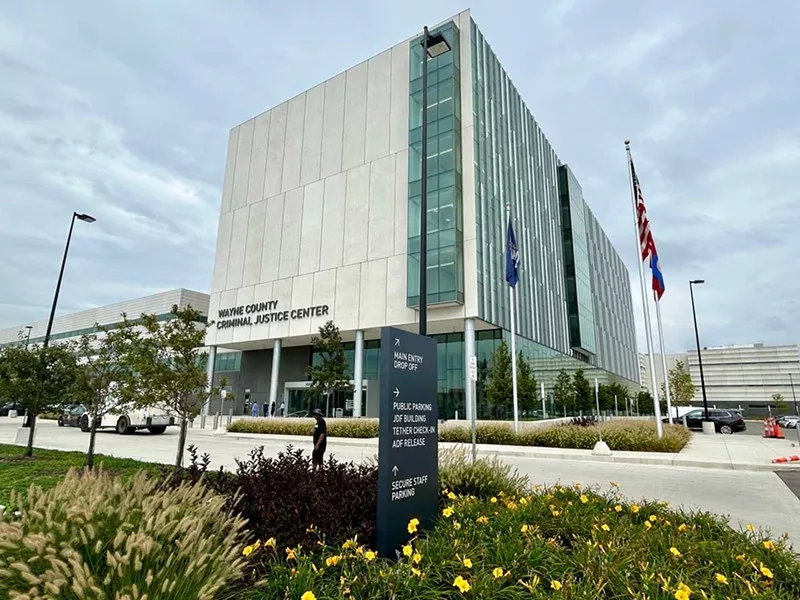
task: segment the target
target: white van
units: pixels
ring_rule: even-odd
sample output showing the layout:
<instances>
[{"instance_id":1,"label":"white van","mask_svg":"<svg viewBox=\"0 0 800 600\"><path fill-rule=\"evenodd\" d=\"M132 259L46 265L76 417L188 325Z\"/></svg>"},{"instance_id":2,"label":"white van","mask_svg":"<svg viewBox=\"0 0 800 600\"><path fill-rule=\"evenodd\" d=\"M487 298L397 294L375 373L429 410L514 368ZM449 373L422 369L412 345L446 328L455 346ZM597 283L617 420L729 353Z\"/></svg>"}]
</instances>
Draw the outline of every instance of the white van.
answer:
<instances>
[{"instance_id":1,"label":"white van","mask_svg":"<svg viewBox=\"0 0 800 600\"><path fill-rule=\"evenodd\" d=\"M150 407L142 409L131 410L120 413L106 414L98 423L97 428L114 428L118 434L130 434L141 429L147 429L152 434L163 434L168 426L173 426L177 424L175 417L171 416L162 409ZM80 422L81 431L90 432L89 414L85 413Z\"/></svg>"},{"instance_id":2,"label":"white van","mask_svg":"<svg viewBox=\"0 0 800 600\"><path fill-rule=\"evenodd\" d=\"M152 434L163 434L168 426L173 426L177 424L177 419L169 414L169 411L162 407L154 406L150 406L139 409L113 410L106 414L98 421L97 428L114 428L118 434L130 434L141 429L147 429ZM80 429L85 432L90 431L90 417L87 411L80 420Z\"/></svg>"}]
</instances>

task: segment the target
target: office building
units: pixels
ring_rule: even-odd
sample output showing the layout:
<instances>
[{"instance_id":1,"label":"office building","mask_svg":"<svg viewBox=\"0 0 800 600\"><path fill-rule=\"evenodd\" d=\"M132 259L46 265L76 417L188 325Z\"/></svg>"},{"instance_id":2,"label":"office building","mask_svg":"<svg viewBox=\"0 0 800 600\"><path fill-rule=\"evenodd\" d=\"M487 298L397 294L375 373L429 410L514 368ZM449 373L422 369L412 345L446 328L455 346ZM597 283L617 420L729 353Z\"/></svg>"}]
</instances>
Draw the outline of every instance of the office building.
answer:
<instances>
[{"instance_id":1,"label":"office building","mask_svg":"<svg viewBox=\"0 0 800 600\"><path fill-rule=\"evenodd\" d=\"M217 356L215 377L226 376L236 397L253 402L285 402L289 413L306 410L307 368L316 359L310 340L329 319L341 330L351 362L355 392L336 395L331 415L373 414L381 326L418 330L420 244L422 47L420 33L233 128L230 132L209 308L210 328L206 343ZM441 416L466 415L465 393L470 352L473 347L483 371L500 340L510 340L509 292L505 281L506 205L510 206L522 263L517 296L517 346L549 390L558 371L584 368L589 376L639 387L629 273L586 202L577 177L554 150L468 11L430 29L445 36L450 49L428 60L427 263L428 332L438 343L438 391ZM479 384L478 405L482 415L487 408Z\"/></svg>"},{"instance_id":2,"label":"office building","mask_svg":"<svg viewBox=\"0 0 800 600\"><path fill-rule=\"evenodd\" d=\"M703 370L707 397L710 406L741 409L748 414L766 414L768 404L772 410L782 409L772 396L779 393L787 410L794 413L794 403L800 384L800 358L797 345L767 346L761 343L702 348ZM682 361L690 373L695 392L692 405L702 406L702 394L699 365L696 349L684 353L667 355L668 369L673 369L678 361ZM650 389L649 363L646 355L640 355L641 382ZM654 355L659 391L663 381L660 355Z\"/></svg>"}]
</instances>

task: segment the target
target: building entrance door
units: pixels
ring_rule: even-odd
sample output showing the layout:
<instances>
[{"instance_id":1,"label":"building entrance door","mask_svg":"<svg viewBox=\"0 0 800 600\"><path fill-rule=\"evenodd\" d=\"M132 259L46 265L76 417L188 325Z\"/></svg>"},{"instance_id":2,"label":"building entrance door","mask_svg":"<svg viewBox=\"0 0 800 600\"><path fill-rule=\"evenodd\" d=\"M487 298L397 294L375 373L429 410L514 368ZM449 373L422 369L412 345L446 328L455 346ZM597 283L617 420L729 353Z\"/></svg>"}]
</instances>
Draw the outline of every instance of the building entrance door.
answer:
<instances>
[{"instance_id":1,"label":"building entrance door","mask_svg":"<svg viewBox=\"0 0 800 600\"><path fill-rule=\"evenodd\" d=\"M284 396L287 408L287 416L294 417L308 417L314 409L320 409L327 418L339 418L352 417L354 405L353 399L354 391L336 391L329 397L323 394L310 398L305 395L310 382L287 382L285 385ZM368 382L364 380L362 386L362 407L366 406L366 399ZM351 385L354 385L354 381L350 380ZM366 411L362 408L362 415Z\"/></svg>"}]
</instances>

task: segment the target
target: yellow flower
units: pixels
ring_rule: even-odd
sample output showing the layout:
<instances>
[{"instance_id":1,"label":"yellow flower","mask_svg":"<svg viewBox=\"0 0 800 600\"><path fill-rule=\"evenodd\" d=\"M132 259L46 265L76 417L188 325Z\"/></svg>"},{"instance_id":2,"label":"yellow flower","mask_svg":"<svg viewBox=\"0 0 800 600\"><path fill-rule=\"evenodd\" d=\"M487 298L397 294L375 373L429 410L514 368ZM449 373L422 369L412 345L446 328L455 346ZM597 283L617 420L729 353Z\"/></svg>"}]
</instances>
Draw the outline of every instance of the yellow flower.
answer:
<instances>
[{"instance_id":1,"label":"yellow flower","mask_svg":"<svg viewBox=\"0 0 800 600\"><path fill-rule=\"evenodd\" d=\"M716 582L722 584L727 584L728 582L727 577L724 575L720 573L716 573L715 576Z\"/></svg>"},{"instance_id":2,"label":"yellow flower","mask_svg":"<svg viewBox=\"0 0 800 600\"><path fill-rule=\"evenodd\" d=\"M671 547L670 550L670 551L674 556L678 557L682 556L681 552L675 547Z\"/></svg>"},{"instance_id":3,"label":"yellow flower","mask_svg":"<svg viewBox=\"0 0 800 600\"><path fill-rule=\"evenodd\" d=\"M297 559L296 558L295 550L292 549L287 547L285 551L287 556L287 560Z\"/></svg>"},{"instance_id":4,"label":"yellow flower","mask_svg":"<svg viewBox=\"0 0 800 600\"><path fill-rule=\"evenodd\" d=\"M520 505L524 505L523 506L527 505L528 501L525 497L521 497L519 501Z\"/></svg>"},{"instance_id":5,"label":"yellow flower","mask_svg":"<svg viewBox=\"0 0 800 600\"><path fill-rule=\"evenodd\" d=\"M412 566L411 571L412 575L414 575L418 577L421 577L422 574L421 571L413 567Z\"/></svg>"},{"instance_id":6,"label":"yellow flower","mask_svg":"<svg viewBox=\"0 0 800 600\"><path fill-rule=\"evenodd\" d=\"M443 510L443 514L444 516L449 518L453 513L454 512L452 508L450 507L448 507Z\"/></svg>"},{"instance_id":7,"label":"yellow flower","mask_svg":"<svg viewBox=\"0 0 800 600\"><path fill-rule=\"evenodd\" d=\"M588 503L589 501L588 497L584 494L583 493L580 497L581 502L584 504Z\"/></svg>"},{"instance_id":8,"label":"yellow flower","mask_svg":"<svg viewBox=\"0 0 800 600\"><path fill-rule=\"evenodd\" d=\"M276 546L276 540L273 536L265 542L265 546L270 547L274 549Z\"/></svg>"},{"instance_id":9,"label":"yellow flower","mask_svg":"<svg viewBox=\"0 0 800 600\"><path fill-rule=\"evenodd\" d=\"M552 580L550 584L550 587L554 590L558 591L559 590L563 587L560 581L556 580Z\"/></svg>"},{"instance_id":10,"label":"yellow flower","mask_svg":"<svg viewBox=\"0 0 800 600\"><path fill-rule=\"evenodd\" d=\"M420 563L422 559L422 555L418 552L413 555L412 560L415 564L419 564Z\"/></svg>"},{"instance_id":11,"label":"yellow flower","mask_svg":"<svg viewBox=\"0 0 800 600\"><path fill-rule=\"evenodd\" d=\"M746 556L744 554L740 554L735 557L736 560L740 562L744 562L746 560Z\"/></svg>"},{"instance_id":12,"label":"yellow flower","mask_svg":"<svg viewBox=\"0 0 800 600\"><path fill-rule=\"evenodd\" d=\"M557 510L553 510L552 513L552 514L554 517L558 517L560 514L561 513Z\"/></svg>"},{"instance_id":13,"label":"yellow flower","mask_svg":"<svg viewBox=\"0 0 800 600\"><path fill-rule=\"evenodd\" d=\"M337 555L338 556L332 556L327 558L326 561L326 566L330 567L335 566L339 563L342 557Z\"/></svg>"},{"instance_id":14,"label":"yellow flower","mask_svg":"<svg viewBox=\"0 0 800 600\"><path fill-rule=\"evenodd\" d=\"M502 568L501 567L497 567L493 569L492 574L495 579L501 578L503 576L504 572Z\"/></svg>"},{"instance_id":15,"label":"yellow flower","mask_svg":"<svg viewBox=\"0 0 800 600\"><path fill-rule=\"evenodd\" d=\"M472 568L472 563L471 559L467 558L464 558L462 562L463 562L464 567L468 568Z\"/></svg>"},{"instance_id":16,"label":"yellow flower","mask_svg":"<svg viewBox=\"0 0 800 600\"><path fill-rule=\"evenodd\" d=\"M412 518L409 522L407 529L410 534L416 533L419 524L419 520L415 518Z\"/></svg>"},{"instance_id":17,"label":"yellow flower","mask_svg":"<svg viewBox=\"0 0 800 600\"><path fill-rule=\"evenodd\" d=\"M462 577L459 575L454 579L453 586L458 588L462 594L468 592L471 588L470 584Z\"/></svg>"},{"instance_id":18,"label":"yellow flower","mask_svg":"<svg viewBox=\"0 0 800 600\"><path fill-rule=\"evenodd\" d=\"M650 515L649 520L652 522L656 522L657 520L657 516L655 515Z\"/></svg>"},{"instance_id":19,"label":"yellow flower","mask_svg":"<svg viewBox=\"0 0 800 600\"><path fill-rule=\"evenodd\" d=\"M607 532L610 531L610 527L606 524L603 524L601 527L602 530Z\"/></svg>"},{"instance_id":20,"label":"yellow flower","mask_svg":"<svg viewBox=\"0 0 800 600\"><path fill-rule=\"evenodd\" d=\"M460 522L456 521L454 521L453 524L454 529L457 531L461 529L461 526Z\"/></svg>"},{"instance_id":21,"label":"yellow flower","mask_svg":"<svg viewBox=\"0 0 800 600\"><path fill-rule=\"evenodd\" d=\"M621 505L616 505L614 508L615 511L619 513L620 512L622 512L623 508Z\"/></svg>"},{"instance_id":22,"label":"yellow flower","mask_svg":"<svg viewBox=\"0 0 800 600\"><path fill-rule=\"evenodd\" d=\"M253 545L249 545L243 548L242 554L246 557L250 555L254 550L255 549Z\"/></svg>"},{"instance_id":23,"label":"yellow flower","mask_svg":"<svg viewBox=\"0 0 800 600\"><path fill-rule=\"evenodd\" d=\"M619 487L619 483L617 482L612 481L610 484L611 486L617 488Z\"/></svg>"},{"instance_id":24,"label":"yellow flower","mask_svg":"<svg viewBox=\"0 0 800 600\"><path fill-rule=\"evenodd\" d=\"M497 503L497 498L495 497L491 497L490 502L493 503Z\"/></svg>"},{"instance_id":25,"label":"yellow flower","mask_svg":"<svg viewBox=\"0 0 800 600\"><path fill-rule=\"evenodd\" d=\"M364 553L364 557L367 562L369 562L375 559L376 555L374 551L369 550Z\"/></svg>"},{"instance_id":26,"label":"yellow flower","mask_svg":"<svg viewBox=\"0 0 800 600\"><path fill-rule=\"evenodd\" d=\"M454 500L456 499L456 495L452 492L449 492L448 495L447 495L450 500Z\"/></svg>"},{"instance_id":27,"label":"yellow flower","mask_svg":"<svg viewBox=\"0 0 800 600\"><path fill-rule=\"evenodd\" d=\"M406 545L402 547L402 552L404 556L408 557L412 556L413 552L412 546L410 545Z\"/></svg>"},{"instance_id":28,"label":"yellow flower","mask_svg":"<svg viewBox=\"0 0 800 600\"><path fill-rule=\"evenodd\" d=\"M678 531L681 532L683 532L687 530L688 528L686 524L682 524L678 527Z\"/></svg>"},{"instance_id":29,"label":"yellow flower","mask_svg":"<svg viewBox=\"0 0 800 600\"><path fill-rule=\"evenodd\" d=\"M689 600L689 595L686 591L682 590L677 590L674 596L676 600Z\"/></svg>"},{"instance_id":30,"label":"yellow flower","mask_svg":"<svg viewBox=\"0 0 800 600\"><path fill-rule=\"evenodd\" d=\"M357 544L356 540L354 539L348 539L343 543L342 548L346 550L356 548Z\"/></svg>"},{"instance_id":31,"label":"yellow flower","mask_svg":"<svg viewBox=\"0 0 800 600\"><path fill-rule=\"evenodd\" d=\"M754 528L753 524L747 524L746 528L748 532L754 532L755 530L755 526Z\"/></svg>"},{"instance_id":32,"label":"yellow flower","mask_svg":"<svg viewBox=\"0 0 800 600\"><path fill-rule=\"evenodd\" d=\"M644 524L645 528L648 530L650 530L652 527L651 523L648 521L647 520Z\"/></svg>"},{"instance_id":33,"label":"yellow flower","mask_svg":"<svg viewBox=\"0 0 800 600\"><path fill-rule=\"evenodd\" d=\"M768 550L775 550L776 547L773 541L769 540L767 540L763 542L763 547Z\"/></svg>"},{"instance_id":34,"label":"yellow flower","mask_svg":"<svg viewBox=\"0 0 800 600\"><path fill-rule=\"evenodd\" d=\"M639 512L640 508L637 504L633 504L630 508L633 513L635 514Z\"/></svg>"},{"instance_id":35,"label":"yellow flower","mask_svg":"<svg viewBox=\"0 0 800 600\"><path fill-rule=\"evenodd\" d=\"M527 533L529 528L527 524L523 524L521 527L520 531L523 533Z\"/></svg>"},{"instance_id":36,"label":"yellow flower","mask_svg":"<svg viewBox=\"0 0 800 600\"><path fill-rule=\"evenodd\" d=\"M483 524L487 524L488 522L488 518L485 516L481 516L476 519L477 524L478 523Z\"/></svg>"},{"instance_id":37,"label":"yellow flower","mask_svg":"<svg viewBox=\"0 0 800 600\"><path fill-rule=\"evenodd\" d=\"M682 582L679 582L677 588L678 590L683 591L688 595L692 595L692 590L687 585Z\"/></svg>"},{"instance_id":38,"label":"yellow flower","mask_svg":"<svg viewBox=\"0 0 800 600\"><path fill-rule=\"evenodd\" d=\"M307 591L301 596L301 600L316 600L316 597L312 591Z\"/></svg>"},{"instance_id":39,"label":"yellow flower","mask_svg":"<svg viewBox=\"0 0 800 600\"><path fill-rule=\"evenodd\" d=\"M774 576L772 571L762 563L760 566L760 572L767 578L772 579Z\"/></svg>"}]
</instances>

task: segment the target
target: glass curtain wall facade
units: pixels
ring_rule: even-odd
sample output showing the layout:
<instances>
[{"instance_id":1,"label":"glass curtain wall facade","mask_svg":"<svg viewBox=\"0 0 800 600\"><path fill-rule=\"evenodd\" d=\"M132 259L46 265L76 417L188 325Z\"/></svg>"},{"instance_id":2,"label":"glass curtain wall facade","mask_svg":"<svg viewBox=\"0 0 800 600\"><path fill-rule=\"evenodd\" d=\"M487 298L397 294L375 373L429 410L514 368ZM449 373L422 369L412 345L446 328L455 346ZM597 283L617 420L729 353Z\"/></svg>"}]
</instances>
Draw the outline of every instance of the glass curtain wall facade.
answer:
<instances>
[{"instance_id":1,"label":"glass curtain wall facade","mask_svg":"<svg viewBox=\"0 0 800 600\"><path fill-rule=\"evenodd\" d=\"M596 351L595 321L585 215L585 204L581 187L568 165L563 165L558 168L565 275L570 342L573 350L594 355Z\"/></svg>"},{"instance_id":2,"label":"glass curtain wall facade","mask_svg":"<svg viewBox=\"0 0 800 600\"><path fill-rule=\"evenodd\" d=\"M589 258L592 267L591 272L596 333L598 339L595 361L599 367L614 372L631 381L639 383L640 377L636 345L635 328L629 273L622 260L617 253L590 208L586 205L585 212Z\"/></svg>"},{"instance_id":3,"label":"glass curtain wall facade","mask_svg":"<svg viewBox=\"0 0 800 600\"><path fill-rule=\"evenodd\" d=\"M454 23L450 23L430 33L442 33L452 50L427 61L428 74L427 141L427 300L428 304L464 303L462 191L461 127L459 58L460 54L459 32ZM422 146L422 81L423 51L420 37L410 43L409 177L408 202L408 275L407 298L408 306L419 306L420 232L420 217Z\"/></svg>"}]
</instances>

